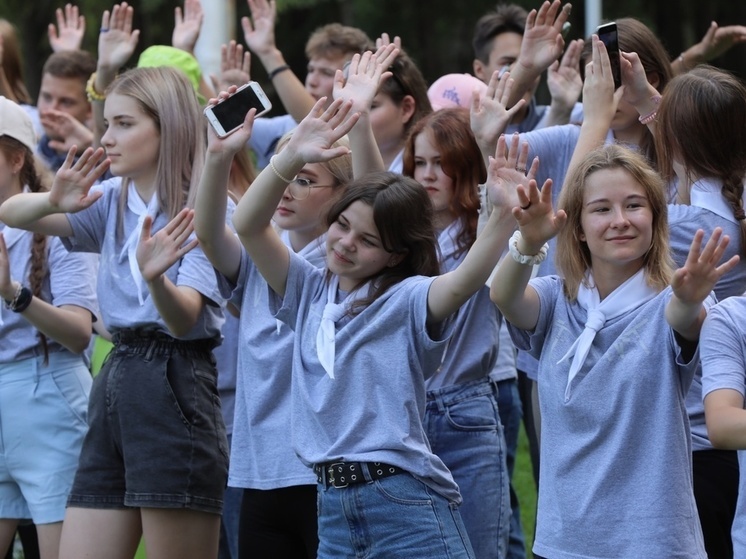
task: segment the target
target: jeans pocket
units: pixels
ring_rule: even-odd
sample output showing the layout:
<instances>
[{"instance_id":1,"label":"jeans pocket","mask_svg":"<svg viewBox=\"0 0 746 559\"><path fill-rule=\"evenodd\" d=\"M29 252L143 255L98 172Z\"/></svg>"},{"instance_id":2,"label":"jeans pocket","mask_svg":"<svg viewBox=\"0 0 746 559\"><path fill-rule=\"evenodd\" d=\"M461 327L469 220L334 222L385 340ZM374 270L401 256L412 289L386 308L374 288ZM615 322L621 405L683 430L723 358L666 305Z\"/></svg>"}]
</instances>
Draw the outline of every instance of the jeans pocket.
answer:
<instances>
[{"instance_id":1,"label":"jeans pocket","mask_svg":"<svg viewBox=\"0 0 746 559\"><path fill-rule=\"evenodd\" d=\"M388 501L399 505L418 506L430 506L432 503L432 498L426 485L409 474L404 473L377 480L372 483L379 493Z\"/></svg>"},{"instance_id":2,"label":"jeans pocket","mask_svg":"<svg viewBox=\"0 0 746 559\"><path fill-rule=\"evenodd\" d=\"M92 379L85 365L81 362L80 367L66 367L51 373L51 377L58 392L75 418L83 424L87 426L87 418L89 395L91 389Z\"/></svg>"},{"instance_id":3,"label":"jeans pocket","mask_svg":"<svg viewBox=\"0 0 746 559\"><path fill-rule=\"evenodd\" d=\"M446 411L446 416L449 423L454 429L465 431L497 431L499 428L499 417L496 403L494 398L488 395L477 395L479 396L470 397L448 405Z\"/></svg>"}]
</instances>

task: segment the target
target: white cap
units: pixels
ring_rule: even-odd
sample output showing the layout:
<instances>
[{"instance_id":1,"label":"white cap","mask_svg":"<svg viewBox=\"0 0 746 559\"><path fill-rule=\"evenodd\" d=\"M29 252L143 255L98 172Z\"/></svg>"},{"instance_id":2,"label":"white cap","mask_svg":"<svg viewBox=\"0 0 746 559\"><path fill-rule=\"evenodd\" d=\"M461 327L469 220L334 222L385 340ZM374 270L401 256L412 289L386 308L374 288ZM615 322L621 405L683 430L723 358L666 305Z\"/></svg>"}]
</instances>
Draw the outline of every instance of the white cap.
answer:
<instances>
[{"instance_id":1,"label":"white cap","mask_svg":"<svg viewBox=\"0 0 746 559\"><path fill-rule=\"evenodd\" d=\"M34 153L37 143L36 135L31 120L22 107L16 103L0 95L0 136L9 136L19 141L29 148Z\"/></svg>"}]
</instances>

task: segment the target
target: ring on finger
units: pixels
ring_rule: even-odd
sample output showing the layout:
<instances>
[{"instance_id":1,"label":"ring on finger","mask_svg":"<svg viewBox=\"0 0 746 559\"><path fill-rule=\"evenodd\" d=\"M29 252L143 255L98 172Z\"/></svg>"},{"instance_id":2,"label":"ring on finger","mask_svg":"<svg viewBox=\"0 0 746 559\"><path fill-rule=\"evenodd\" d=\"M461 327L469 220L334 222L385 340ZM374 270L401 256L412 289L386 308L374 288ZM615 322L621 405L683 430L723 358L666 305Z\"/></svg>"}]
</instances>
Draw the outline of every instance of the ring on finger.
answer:
<instances>
[{"instance_id":1,"label":"ring on finger","mask_svg":"<svg viewBox=\"0 0 746 559\"><path fill-rule=\"evenodd\" d=\"M524 210L528 210L531 206L531 202L530 200L526 206L520 206L520 209L526 211Z\"/></svg>"},{"instance_id":2,"label":"ring on finger","mask_svg":"<svg viewBox=\"0 0 746 559\"><path fill-rule=\"evenodd\" d=\"M109 31L111 29L107 27L101 27L100 29L100 33L105 33Z\"/></svg>"},{"instance_id":3,"label":"ring on finger","mask_svg":"<svg viewBox=\"0 0 746 559\"><path fill-rule=\"evenodd\" d=\"M517 165L515 169L520 172L525 174L527 170L525 167L519 167Z\"/></svg>"}]
</instances>

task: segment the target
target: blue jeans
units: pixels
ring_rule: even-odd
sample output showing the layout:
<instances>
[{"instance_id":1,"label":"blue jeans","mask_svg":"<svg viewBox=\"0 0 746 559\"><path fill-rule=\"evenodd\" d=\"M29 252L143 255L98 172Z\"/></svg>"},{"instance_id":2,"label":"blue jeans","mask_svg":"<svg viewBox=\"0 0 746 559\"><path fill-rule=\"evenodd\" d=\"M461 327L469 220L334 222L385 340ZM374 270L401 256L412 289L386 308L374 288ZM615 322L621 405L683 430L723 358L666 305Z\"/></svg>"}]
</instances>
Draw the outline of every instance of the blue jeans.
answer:
<instances>
[{"instance_id":1,"label":"blue jeans","mask_svg":"<svg viewBox=\"0 0 746 559\"><path fill-rule=\"evenodd\" d=\"M505 440L498 412L497 389L494 383L488 379L481 379L428 392L424 425L432 450L448 467L460 489L463 499L460 512L477 559L490 559L506 557L510 520L509 482L506 464Z\"/></svg>"},{"instance_id":2,"label":"blue jeans","mask_svg":"<svg viewBox=\"0 0 746 559\"><path fill-rule=\"evenodd\" d=\"M519 502L513 487L512 482L520 425L522 417L522 408L518 388L517 378L497 382L498 392L498 407L501 422L503 426L506 444L506 461L510 482L510 495L511 515L507 559L525 559L526 555L524 536L521 523Z\"/></svg>"},{"instance_id":3,"label":"blue jeans","mask_svg":"<svg viewBox=\"0 0 746 559\"><path fill-rule=\"evenodd\" d=\"M357 559L361 557L368 559L474 559L457 507L410 475L405 473L341 488L318 486L318 518L319 540L318 559ZM367 471L363 471L366 479L370 479Z\"/></svg>"}]
</instances>

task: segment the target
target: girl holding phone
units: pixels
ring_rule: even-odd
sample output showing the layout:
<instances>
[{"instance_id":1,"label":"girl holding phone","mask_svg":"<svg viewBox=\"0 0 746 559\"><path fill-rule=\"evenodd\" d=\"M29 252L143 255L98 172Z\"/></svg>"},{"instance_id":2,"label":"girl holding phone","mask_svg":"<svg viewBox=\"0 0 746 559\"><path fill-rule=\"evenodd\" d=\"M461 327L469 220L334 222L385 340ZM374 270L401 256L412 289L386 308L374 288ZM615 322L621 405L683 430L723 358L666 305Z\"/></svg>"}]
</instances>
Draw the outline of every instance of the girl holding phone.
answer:
<instances>
[{"instance_id":1,"label":"girl holding phone","mask_svg":"<svg viewBox=\"0 0 746 559\"><path fill-rule=\"evenodd\" d=\"M98 281L99 301L106 328L113 333L114 349L92 387L89 411L91 427L86 437L65 518L60 555L65 558L91 557L132 558L143 533L148 558L202 558L216 555L223 495L227 474L227 445L216 386L216 370L211 350L219 342L222 314L213 268L191 238L193 211L186 209L200 174L204 153L204 123L194 90L180 71L166 67L133 69L119 76L107 90L104 113L108 128L101 140L108 158L102 160L103 150L86 150L74 164L75 148L71 150L49 193L18 194L0 206L0 218L14 226L60 236L69 250L101 253ZM115 177L92 189L92 185L110 167Z\"/></svg>"}]
</instances>

